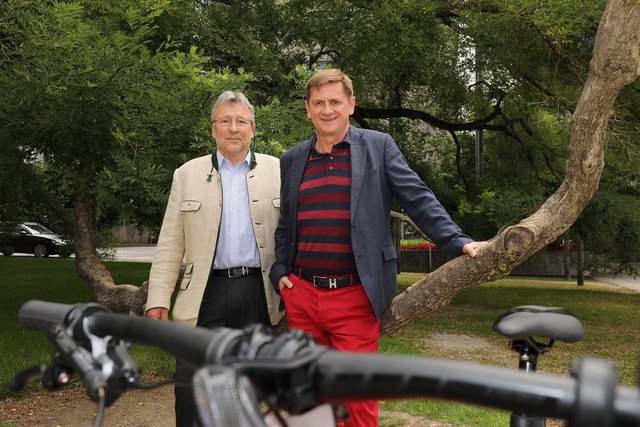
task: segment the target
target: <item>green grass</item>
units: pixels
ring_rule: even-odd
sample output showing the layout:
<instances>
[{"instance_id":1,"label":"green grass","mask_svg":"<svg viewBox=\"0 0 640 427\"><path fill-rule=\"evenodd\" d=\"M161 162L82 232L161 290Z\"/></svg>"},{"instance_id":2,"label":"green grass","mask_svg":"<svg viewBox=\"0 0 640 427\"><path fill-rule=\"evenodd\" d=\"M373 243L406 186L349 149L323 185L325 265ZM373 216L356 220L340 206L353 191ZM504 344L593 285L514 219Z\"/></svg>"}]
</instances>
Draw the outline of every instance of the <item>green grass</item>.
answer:
<instances>
[{"instance_id":1,"label":"green grass","mask_svg":"<svg viewBox=\"0 0 640 427\"><path fill-rule=\"evenodd\" d=\"M404 328L394 335L381 338L381 351L385 353L455 359L517 368L517 355L507 348L507 340L492 331L493 322L500 313L515 306L529 304L564 307L574 313L583 323L586 333L584 341L574 344L558 343L549 354L542 355L538 366L540 371L567 375L572 359L586 355L615 360L617 364L621 383L629 385L635 384L636 372L636 355L640 347L640 295L619 289L589 285L580 287L560 281L549 281L522 279L510 279L475 287L462 292L447 306ZM56 258L38 259L31 257L0 257L0 290L3 296L0 300L0 377L0 398L6 397L8 380L17 372L32 365L48 362L53 348L44 333L25 329L18 324L17 313L22 304L31 299L68 303L93 302L94 298L88 286L77 277L73 260ZM508 413L448 402L421 399L417 400L383 402L380 407L387 411L396 411L462 426L502 427L508 424ZM132 355L143 371L166 376L173 372L173 359L156 349L135 347ZM141 284L148 276L150 264L110 262L106 265L117 283ZM473 339L491 348L471 350L447 349L437 343L459 335ZM402 289L417 281L422 275L406 274L399 277L399 284ZM402 422L383 416L381 426L401 426ZM39 388L34 384L30 389Z\"/></svg>"},{"instance_id":2,"label":"green grass","mask_svg":"<svg viewBox=\"0 0 640 427\"><path fill-rule=\"evenodd\" d=\"M5 398L9 392L8 387L11 378L18 372L28 367L49 362L55 347L43 332L23 328L18 321L17 313L22 304L33 299L70 304L94 302L95 299L88 285L77 277L74 260L57 258L37 259L33 257L3 257L0 260L0 290L2 294L0 301L0 361L0 398ZM137 346L133 346L131 353L140 366L140 370L160 375L168 375L173 369L173 362L171 358L156 349ZM148 278L150 263L106 262L107 267L117 283L140 284ZM28 389L38 388L37 380Z\"/></svg>"},{"instance_id":3,"label":"green grass","mask_svg":"<svg viewBox=\"0 0 640 427\"><path fill-rule=\"evenodd\" d=\"M550 353L540 356L538 368L541 372L568 375L572 359L588 355L616 361L618 370L619 382L626 385L635 385L637 373L637 355L640 349L640 295L620 288L589 285L582 287L559 280L532 280L511 278L499 282L483 284L460 293L449 305L404 328L392 336L381 338L381 351L387 353L419 354L430 357L444 358L517 368L517 354L507 348L508 340L492 331L492 326L497 316L504 311L520 305L558 306L568 309L581 320L585 330L585 338L581 342L573 344L556 343ZM381 409L404 412L457 425L492 427L501 427L509 424L509 414L502 411L490 410L462 404L454 404L433 400L415 400L411 401L391 401L382 403ZM492 348L474 350L445 350L424 339L431 334L444 338L459 335L481 340ZM407 274L399 276L399 286L403 288L417 281L422 275ZM500 356L496 357L496 347Z\"/></svg>"}]
</instances>

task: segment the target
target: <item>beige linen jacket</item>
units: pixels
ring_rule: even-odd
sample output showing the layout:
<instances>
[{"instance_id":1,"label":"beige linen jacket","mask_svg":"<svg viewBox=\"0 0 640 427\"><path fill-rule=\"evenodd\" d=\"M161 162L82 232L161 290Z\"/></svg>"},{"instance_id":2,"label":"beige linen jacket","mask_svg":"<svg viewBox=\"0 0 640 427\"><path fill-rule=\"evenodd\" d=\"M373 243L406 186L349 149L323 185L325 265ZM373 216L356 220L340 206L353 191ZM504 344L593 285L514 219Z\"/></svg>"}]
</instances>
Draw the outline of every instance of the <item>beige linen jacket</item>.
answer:
<instances>
[{"instance_id":1,"label":"beige linen jacket","mask_svg":"<svg viewBox=\"0 0 640 427\"><path fill-rule=\"evenodd\" d=\"M212 154L188 161L174 172L171 190L150 273L146 308L162 307L169 308L184 257L186 261L185 273L179 287L172 313L172 321L196 326L200 305L212 266L219 232L225 232L220 230L222 203L222 188L220 175L212 164ZM280 172L278 159L269 155L255 154L255 165L246 176L249 198L250 213L259 253L268 311L272 325L278 324L284 313L279 310L280 298L271 283L268 274L275 259L274 250L274 232L280 216L279 206Z\"/></svg>"}]
</instances>

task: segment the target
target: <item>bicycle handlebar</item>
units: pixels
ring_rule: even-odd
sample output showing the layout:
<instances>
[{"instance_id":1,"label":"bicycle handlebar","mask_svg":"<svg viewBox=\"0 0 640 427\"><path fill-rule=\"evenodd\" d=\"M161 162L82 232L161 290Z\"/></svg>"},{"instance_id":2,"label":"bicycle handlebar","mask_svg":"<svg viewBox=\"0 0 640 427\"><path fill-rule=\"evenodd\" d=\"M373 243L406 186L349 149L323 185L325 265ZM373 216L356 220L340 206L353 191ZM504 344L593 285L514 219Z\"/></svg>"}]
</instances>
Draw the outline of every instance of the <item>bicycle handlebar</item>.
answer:
<instances>
[{"instance_id":1,"label":"bicycle handlebar","mask_svg":"<svg viewBox=\"0 0 640 427\"><path fill-rule=\"evenodd\" d=\"M18 314L20 323L27 328L49 332L53 331L57 326L62 324L71 307L70 305L50 302L45 302L36 300L32 300L22 305Z\"/></svg>"},{"instance_id":2,"label":"bicycle handlebar","mask_svg":"<svg viewBox=\"0 0 640 427\"><path fill-rule=\"evenodd\" d=\"M405 356L339 352L315 345L309 336L298 331L291 331L276 337L259 327L237 330L222 328L211 330L191 327L169 322L109 313L96 303L74 306L30 300L19 311L19 322L26 327L52 332L59 325L64 325L78 343L87 343L91 334L100 337L112 336L135 343L155 346L194 366L216 364L235 368L247 376L262 395L267 396L291 413L299 413L325 402L359 399L401 399L421 397L434 397L542 416L567 419L575 426L640 426L640 391L636 388L617 385L616 371L612 362L589 358L573 361L571 378L538 373L534 375L513 369L454 361Z\"/></svg>"}]
</instances>

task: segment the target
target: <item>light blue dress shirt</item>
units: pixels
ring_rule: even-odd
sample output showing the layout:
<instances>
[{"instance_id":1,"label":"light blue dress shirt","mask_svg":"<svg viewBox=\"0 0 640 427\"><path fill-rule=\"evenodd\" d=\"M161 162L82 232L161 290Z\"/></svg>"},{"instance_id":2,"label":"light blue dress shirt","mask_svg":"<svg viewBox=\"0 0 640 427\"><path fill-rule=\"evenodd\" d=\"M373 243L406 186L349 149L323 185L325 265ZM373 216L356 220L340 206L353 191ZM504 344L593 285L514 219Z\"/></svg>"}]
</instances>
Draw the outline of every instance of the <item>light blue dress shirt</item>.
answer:
<instances>
[{"instance_id":1,"label":"light blue dress shirt","mask_svg":"<svg viewBox=\"0 0 640 427\"><path fill-rule=\"evenodd\" d=\"M249 165L251 153L249 150L246 158L233 167L231 163L217 151L217 156L222 185L223 202L222 207L222 216L213 269L223 269L235 267L260 267L260 259L253 229L249 207L249 197L247 187L246 176L250 171Z\"/></svg>"}]
</instances>

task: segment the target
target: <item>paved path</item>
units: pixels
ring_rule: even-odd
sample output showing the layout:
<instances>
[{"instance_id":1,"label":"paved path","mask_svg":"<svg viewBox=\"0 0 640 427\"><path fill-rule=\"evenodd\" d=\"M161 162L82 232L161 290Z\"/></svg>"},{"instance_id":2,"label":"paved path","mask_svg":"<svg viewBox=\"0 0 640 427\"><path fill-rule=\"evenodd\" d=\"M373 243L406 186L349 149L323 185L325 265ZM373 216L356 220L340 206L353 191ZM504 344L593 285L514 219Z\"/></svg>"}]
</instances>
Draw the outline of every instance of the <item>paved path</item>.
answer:
<instances>
[{"instance_id":1,"label":"paved path","mask_svg":"<svg viewBox=\"0 0 640 427\"><path fill-rule=\"evenodd\" d=\"M640 276L636 276L636 279L632 276L622 274L616 275L614 278L613 274L607 273L601 273L596 276L592 276L591 279L599 282L612 284L630 289L640 293Z\"/></svg>"},{"instance_id":2,"label":"paved path","mask_svg":"<svg viewBox=\"0 0 640 427\"><path fill-rule=\"evenodd\" d=\"M153 258L155 250L155 246L151 245L145 246L136 246L116 247L116 261L139 262L146 262L150 263Z\"/></svg>"}]
</instances>

